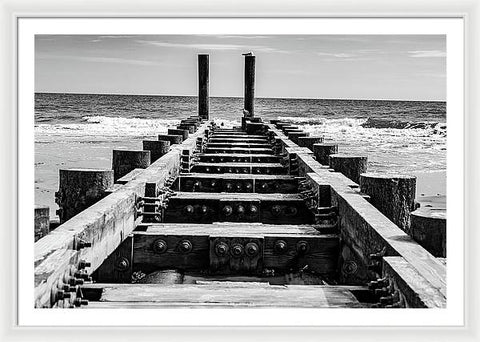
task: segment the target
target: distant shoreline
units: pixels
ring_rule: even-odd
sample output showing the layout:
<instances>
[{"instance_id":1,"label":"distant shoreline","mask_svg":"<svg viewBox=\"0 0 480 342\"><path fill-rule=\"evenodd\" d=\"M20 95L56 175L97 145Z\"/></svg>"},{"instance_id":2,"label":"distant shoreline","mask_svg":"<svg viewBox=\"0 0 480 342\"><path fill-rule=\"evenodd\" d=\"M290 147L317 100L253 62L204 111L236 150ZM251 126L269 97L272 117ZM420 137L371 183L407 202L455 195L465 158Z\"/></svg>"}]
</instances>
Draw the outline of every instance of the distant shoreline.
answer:
<instances>
[{"instance_id":1,"label":"distant shoreline","mask_svg":"<svg viewBox=\"0 0 480 342\"><path fill-rule=\"evenodd\" d=\"M443 100L415 100L393 99L360 99L338 98L309 98L297 97L293 98L287 97L256 97L256 99L268 99L291 100L321 100L344 101L364 101L387 102L406 102L413 103L417 102L424 103L447 103ZM34 94L41 94L64 95L97 95L120 96L134 96L157 97L188 97L195 98L199 96L195 95L171 95L165 94L132 94L110 93L84 93L62 92L51 92L39 91ZM210 96L210 98L231 98L240 99L244 96Z\"/></svg>"}]
</instances>

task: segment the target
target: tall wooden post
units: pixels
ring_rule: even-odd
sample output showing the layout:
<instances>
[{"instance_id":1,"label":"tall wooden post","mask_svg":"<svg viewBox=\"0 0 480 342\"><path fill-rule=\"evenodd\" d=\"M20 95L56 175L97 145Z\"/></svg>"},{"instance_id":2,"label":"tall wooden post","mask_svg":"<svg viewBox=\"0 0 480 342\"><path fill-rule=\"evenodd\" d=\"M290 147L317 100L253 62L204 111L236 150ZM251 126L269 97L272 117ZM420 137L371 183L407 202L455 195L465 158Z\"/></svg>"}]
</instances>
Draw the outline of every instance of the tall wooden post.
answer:
<instances>
[{"instance_id":1,"label":"tall wooden post","mask_svg":"<svg viewBox=\"0 0 480 342\"><path fill-rule=\"evenodd\" d=\"M255 81L255 56L250 53L245 56L245 76L244 87L245 85L244 92L244 109L248 112L248 116L253 118L254 114L254 91L255 85L254 87Z\"/></svg>"},{"instance_id":2,"label":"tall wooden post","mask_svg":"<svg viewBox=\"0 0 480 342\"><path fill-rule=\"evenodd\" d=\"M198 54L198 75L199 85L198 92L199 90L198 109L198 115L202 118L208 120L209 118L209 54Z\"/></svg>"}]
</instances>

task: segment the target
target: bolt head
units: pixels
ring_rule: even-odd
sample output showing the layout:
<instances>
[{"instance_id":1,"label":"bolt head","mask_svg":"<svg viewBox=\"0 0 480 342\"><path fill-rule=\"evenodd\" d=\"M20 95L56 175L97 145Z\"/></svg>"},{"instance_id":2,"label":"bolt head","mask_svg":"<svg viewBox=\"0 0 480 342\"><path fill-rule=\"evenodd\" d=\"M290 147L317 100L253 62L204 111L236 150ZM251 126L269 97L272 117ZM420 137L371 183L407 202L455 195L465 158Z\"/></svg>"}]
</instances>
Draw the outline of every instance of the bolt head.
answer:
<instances>
[{"instance_id":1,"label":"bolt head","mask_svg":"<svg viewBox=\"0 0 480 342\"><path fill-rule=\"evenodd\" d=\"M227 205L223 207L222 210L225 216L229 216L231 215L233 210L231 206Z\"/></svg>"},{"instance_id":2,"label":"bolt head","mask_svg":"<svg viewBox=\"0 0 480 342\"><path fill-rule=\"evenodd\" d=\"M153 245L153 249L155 253L160 254L166 252L168 246L167 245L166 241L162 240L163 239L159 239L155 241L154 241Z\"/></svg>"},{"instance_id":3,"label":"bolt head","mask_svg":"<svg viewBox=\"0 0 480 342\"><path fill-rule=\"evenodd\" d=\"M208 207L204 205L201 207L201 213L204 214L208 213Z\"/></svg>"},{"instance_id":4,"label":"bolt head","mask_svg":"<svg viewBox=\"0 0 480 342\"><path fill-rule=\"evenodd\" d=\"M194 213L194 207L192 205L188 205L184 207L184 210L187 215L190 215Z\"/></svg>"},{"instance_id":5,"label":"bolt head","mask_svg":"<svg viewBox=\"0 0 480 342\"><path fill-rule=\"evenodd\" d=\"M251 183L247 183L246 182L245 187L247 190L251 190L252 188L252 184Z\"/></svg>"},{"instance_id":6,"label":"bolt head","mask_svg":"<svg viewBox=\"0 0 480 342\"><path fill-rule=\"evenodd\" d=\"M226 183L225 187L228 191L232 189L232 184L230 183Z\"/></svg>"},{"instance_id":7,"label":"bolt head","mask_svg":"<svg viewBox=\"0 0 480 342\"><path fill-rule=\"evenodd\" d=\"M243 245L237 243L232 246L231 251L232 256L237 258L242 256L244 251L244 249Z\"/></svg>"},{"instance_id":8,"label":"bolt head","mask_svg":"<svg viewBox=\"0 0 480 342\"><path fill-rule=\"evenodd\" d=\"M220 242L216 244L215 248L215 252L217 256L223 257L223 256L227 255L229 249L227 244L223 242Z\"/></svg>"},{"instance_id":9,"label":"bolt head","mask_svg":"<svg viewBox=\"0 0 480 342\"><path fill-rule=\"evenodd\" d=\"M278 216L281 214L281 210L282 211L280 206L276 205L271 208L271 212L273 216Z\"/></svg>"},{"instance_id":10,"label":"bolt head","mask_svg":"<svg viewBox=\"0 0 480 342\"><path fill-rule=\"evenodd\" d=\"M297 244L297 253L300 254L304 254L308 252L309 246L307 242L305 241L299 241Z\"/></svg>"},{"instance_id":11,"label":"bolt head","mask_svg":"<svg viewBox=\"0 0 480 342\"><path fill-rule=\"evenodd\" d=\"M240 214L240 215L245 213L245 207L242 205L238 205L237 209L237 213Z\"/></svg>"},{"instance_id":12,"label":"bolt head","mask_svg":"<svg viewBox=\"0 0 480 342\"><path fill-rule=\"evenodd\" d=\"M245 247L245 252L247 256L252 257L258 255L259 251L259 247L257 243L253 242L249 242L251 243L247 243Z\"/></svg>"},{"instance_id":13,"label":"bolt head","mask_svg":"<svg viewBox=\"0 0 480 342\"><path fill-rule=\"evenodd\" d=\"M283 240L277 240L275 243L274 247L274 251L278 254L282 254L286 253L288 247L287 243Z\"/></svg>"},{"instance_id":14,"label":"bolt head","mask_svg":"<svg viewBox=\"0 0 480 342\"><path fill-rule=\"evenodd\" d=\"M122 272L127 270L129 268L130 264L130 263L125 257L121 257L117 259L115 263L115 269Z\"/></svg>"},{"instance_id":15,"label":"bolt head","mask_svg":"<svg viewBox=\"0 0 480 342\"><path fill-rule=\"evenodd\" d=\"M193 248L192 243L188 240L184 240L180 242L179 246L179 250L183 253L187 253L191 252Z\"/></svg>"}]
</instances>

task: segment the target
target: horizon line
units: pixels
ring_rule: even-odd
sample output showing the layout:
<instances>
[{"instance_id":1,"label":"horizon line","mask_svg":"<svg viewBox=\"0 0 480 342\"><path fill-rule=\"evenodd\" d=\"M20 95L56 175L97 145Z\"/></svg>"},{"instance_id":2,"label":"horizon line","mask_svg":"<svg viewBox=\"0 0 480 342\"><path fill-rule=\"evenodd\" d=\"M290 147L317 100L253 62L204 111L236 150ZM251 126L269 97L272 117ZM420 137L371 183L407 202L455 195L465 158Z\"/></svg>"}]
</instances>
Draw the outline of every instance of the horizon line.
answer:
<instances>
[{"instance_id":1,"label":"horizon line","mask_svg":"<svg viewBox=\"0 0 480 342\"><path fill-rule=\"evenodd\" d=\"M399 99L388 99L368 98L370 99L362 98L322 98L300 97L267 97L259 96L254 99L281 99L318 100L339 100L362 101L387 101L410 102L442 102L446 103L446 100L431 100ZM139 94L117 93L96 93L74 92L45 91L35 91L34 94L58 94L81 95L103 95L126 96L155 96L162 97L160 96L179 97L198 97L198 95L183 95L177 94L173 95L169 94ZM243 96L209 96L209 98L243 98Z\"/></svg>"}]
</instances>

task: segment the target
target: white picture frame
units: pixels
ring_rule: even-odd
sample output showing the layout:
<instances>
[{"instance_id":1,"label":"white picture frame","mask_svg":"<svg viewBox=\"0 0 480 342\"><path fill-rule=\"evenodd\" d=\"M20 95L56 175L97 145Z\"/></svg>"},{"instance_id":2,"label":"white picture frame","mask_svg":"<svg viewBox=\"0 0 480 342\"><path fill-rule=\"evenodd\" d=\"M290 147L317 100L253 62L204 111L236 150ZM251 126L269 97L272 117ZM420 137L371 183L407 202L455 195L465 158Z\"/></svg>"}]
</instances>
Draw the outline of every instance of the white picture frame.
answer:
<instances>
[{"instance_id":1,"label":"white picture frame","mask_svg":"<svg viewBox=\"0 0 480 342\"><path fill-rule=\"evenodd\" d=\"M468 291L478 285L478 272L475 267L476 254L475 244L478 240L478 234L473 228L478 216L472 208L478 203L474 196L479 184L472 177L478 169L478 161L473 154L478 142L474 133L478 125L478 119L471 115L478 106L473 90L478 90L478 71L473 66L473 61L478 60L478 43L474 42L474 37L478 37L478 29L474 25L479 13L474 1L467 1L459 5L449 1L442 10L432 1L422 1L418 3L402 3L409 11L398 12L402 7L400 2L395 2L389 10L379 1L362 1L363 6L355 5L345 12L340 4L331 5L295 4L295 8L286 2L275 2L276 12L272 12L267 2L255 4L251 1L242 2L240 10L226 7L223 3L216 2L184 8L188 4L168 2L162 5L150 3L149 17L157 17L154 13L158 13L158 17L170 17L175 18L206 15L217 17L267 17L271 16L318 17L373 17L390 18L397 17L464 18L466 38L465 89L465 188L465 254L466 258L465 269L467 276L465 284L465 326L452 328L444 327L389 328L387 332L384 328L361 327L347 329L340 327L317 329L298 326L289 330L288 335L295 334L295 338L320 336L337 340L339 336L347 339L356 338L360 339L382 338L391 340L422 339L431 337L470 340L478 338L478 328L473 320L478 313L478 300L474 294ZM17 126L19 122L16 113L17 106L16 95L17 84L16 57L18 19L28 17L103 17L120 17L133 16L146 19L147 15L136 13L134 4L121 15L109 13L111 3L104 1L99 2L95 8L82 7L82 14L77 13L73 5L68 6L57 1L44 1L41 5L27 2L23 8L13 2L3 1L7 6L3 8L2 13L9 25L3 34L5 45L3 62L4 70L10 70L9 77L4 78L2 96L9 94L1 102L5 113L12 113L3 117L4 121L3 145L7 164L15 167L17 158ZM4 182L3 189L11 189L11 196L3 199L4 217L8 221L6 225L8 237L3 240L4 260L9 260L8 253L14 254L17 241L16 222L21 206L10 199L17 197L18 193L14 186L22 181L22 177L17 178L18 170L14 167L1 177ZM4 335L7 340L19 337L30 340L40 332L39 328L16 327L18 317L12 320L12 312L16 313L16 301L11 305L12 310L4 311ZM203 330L192 335L210 339L210 333L230 339L236 332L229 331L224 328L211 332ZM54 329L54 333L50 332L41 332L53 340L69 338L73 330ZM154 339L158 334L152 326L141 330L140 334L146 339ZM241 331L246 336L258 338L270 333L262 328L261 332L248 329ZM11 261L9 273L11 279L15 279L17 272L21 272L16 263L16 259ZM98 337L103 339L109 335L109 329L103 328L98 335L93 334L92 338ZM4 289L14 298L16 283ZM136 329L129 329L124 336L133 336L140 332ZM279 339L287 336L276 326L276 333ZM192 331L177 326L175 333L183 333ZM81 335L85 338L92 332L82 329ZM41 6L50 6L54 11L46 10ZM51 326L57 325L53 320ZM255 7L255 11L248 10Z\"/></svg>"}]
</instances>

